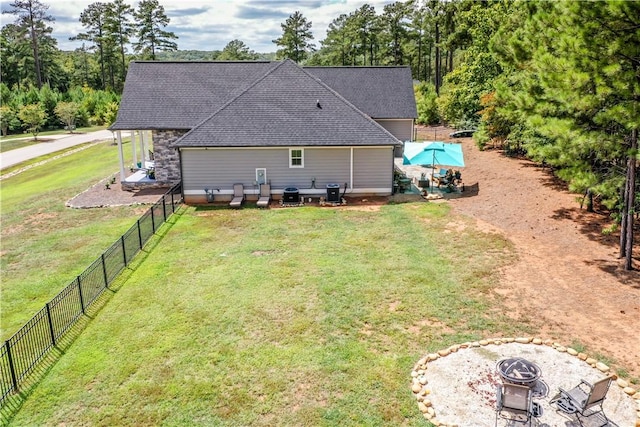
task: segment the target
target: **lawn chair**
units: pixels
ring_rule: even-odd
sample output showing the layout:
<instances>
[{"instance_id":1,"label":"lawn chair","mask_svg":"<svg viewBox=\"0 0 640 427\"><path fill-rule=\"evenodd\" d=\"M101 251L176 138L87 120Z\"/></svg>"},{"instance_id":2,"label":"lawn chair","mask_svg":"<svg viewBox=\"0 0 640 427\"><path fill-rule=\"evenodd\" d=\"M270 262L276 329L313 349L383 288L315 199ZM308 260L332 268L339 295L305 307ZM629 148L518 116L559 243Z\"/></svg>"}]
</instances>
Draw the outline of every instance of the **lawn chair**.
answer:
<instances>
[{"instance_id":1,"label":"lawn chair","mask_svg":"<svg viewBox=\"0 0 640 427\"><path fill-rule=\"evenodd\" d=\"M577 386L568 391L560 388L558 394L551 399L550 404L554 404L560 411L570 414L575 414L580 425L584 426L583 420L592 419L589 417L600 418L598 426L605 426L611 424L603 410L602 406L613 378L614 377L608 376L592 384L582 379ZM590 422L589 426L596 425Z\"/></svg>"},{"instance_id":2,"label":"lawn chair","mask_svg":"<svg viewBox=\"0 0 640 427\"><path fill-rule=\"evenodd\" d=\"M233 198L231 202L230 203L230 207L235 208L240 208L242 204L244 201L244 189L243 184L235 184L233 185L234 193Z\"/></svg>"},{"instance_id":3,"label":"lawn chair","mask_svg":"<svg viewBox=\"0 0 640 427\"><path fill-rule=\"evenodd\" d=\"M532 392L531 387L508 383L504 383L497 386L496 420L495 424L497 427L499 418L508 420L509 425L516 423L521 423L524 425L530 425L533 413Z\"/></svg>"},{"instance_id":4,"label":"lawn chair","mask_svg":"<svg viewBox=\"0 0 640 427\"><path fill-rule=\"evenodd\" d=\"M259 198L257 202L257 206L260 207L264 208L268 207L270 200L270 184L260 184L260 194Z\"/></svg>"}]
</instances>

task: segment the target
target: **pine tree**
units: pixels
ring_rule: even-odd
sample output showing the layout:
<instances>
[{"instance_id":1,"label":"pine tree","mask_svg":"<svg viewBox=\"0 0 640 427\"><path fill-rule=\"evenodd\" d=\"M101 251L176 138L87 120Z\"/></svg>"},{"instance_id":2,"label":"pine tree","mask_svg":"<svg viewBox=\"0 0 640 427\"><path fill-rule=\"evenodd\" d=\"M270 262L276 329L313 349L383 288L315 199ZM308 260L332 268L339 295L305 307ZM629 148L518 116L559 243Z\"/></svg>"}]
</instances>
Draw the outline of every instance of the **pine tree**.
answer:
<instances>
[{"instance_id":1,"label":"pine tree","mask_svg":"<svg viewBox=\"0 0 640 427\"><path fill-rule=\"evenodd\" d=\"M119 72L120 76L117 86L120 89L124 83L126 75L126 50L125 46L130 43L130 38L134 33L133 25L130 19L134 11L134 9L122 0L115 0L107 5L105 18L105 27L108 32L108 36L113 42L119 51L119 57L120 63ZM111 83L115 86L115 82Z\"/></svg>"},{"instance_id":2,"label":"pine tree","mask_svg":"<svg viewBox=\"0 0 640 427\"><path fill-rule=\"evenodd\" d=\"M314 45L309 41L313 39L311 31L312 23L308 21L299 11L295 11L281 26L284 35L272 42L281 47L277 52L277 59L288 58L298 63L305 60L309 54L314 49Z\"/></svg>"},{"instance_id":3,"label":"pine tree","mask_svg":"<svg viewBox=\"0 0 640 427\"><path fill-rule=\"evenodd\" d=\"M1 12L16 15L17 17L16 24L28 30L33 56L35 74L37 87L41 88L43 83L40 50L43 36L52 32L52 28L45 25L45 22L53 22L55 18L47 13L49 6L40 2L40 0L15 0L8 5L13 9Z\"/></svg>"},{"instance_id":4,"label":"pine tree","mask_svg":"<svg viewBox=\"0 0 640 427\"><path fill-rule=\"evenodd\" d=\"M164 8L157 0L142 0L134 14L138 27L136 34L138 40L134 45L134 51L139 54L148 59L155 60L157 51L177 51L177 44L173 41L179 38L172 32L166 31L162 29L170 23L170 20L165 13Z\"/></svg>"},{"instance_id":5,"label":"pine tree","mask_svg":"<svg viewBox=\"0 0 640 427\"><path fill-rule=\"evenodd\" d=\"M101 88L105 90L106 84L105 59L105 45L107 42L106 37L107 31L105 27L107 4L100 2L96 2L89 5L80 15L80 21L87 30L85 33L81 33L74 37L69 38L72 40L80 40L87 41L93 45L89 48L97 51L99 55L99 60L101 76Z\"/></svg>"},{"instance_id":6,"label":"pine tree","mask_svg":"<svg viewBox=\"0 0 640 427\"><path fill-rule=\"evenodd\" d=\"M498 100L512 99L497 109L524 120L525 149L533 159L553 166L558 176L568 182L571 189L577 192L591 191L609 208L621 207L622 226L621 241L621 256L625 257L625 268L631 268L631 256L633 224L633 207L637 202L634 194L637 156L637 130L640 125L640 86L637 81L640 70L640 34L636 29L640 27L640 2L590 2L568 1L564 2L527 2L521 11L526 20L513 26L508 43L494 43L493 46L511 68L509 79L512 84L502 86L497 93Z\"/></svg>"}]
</instances>

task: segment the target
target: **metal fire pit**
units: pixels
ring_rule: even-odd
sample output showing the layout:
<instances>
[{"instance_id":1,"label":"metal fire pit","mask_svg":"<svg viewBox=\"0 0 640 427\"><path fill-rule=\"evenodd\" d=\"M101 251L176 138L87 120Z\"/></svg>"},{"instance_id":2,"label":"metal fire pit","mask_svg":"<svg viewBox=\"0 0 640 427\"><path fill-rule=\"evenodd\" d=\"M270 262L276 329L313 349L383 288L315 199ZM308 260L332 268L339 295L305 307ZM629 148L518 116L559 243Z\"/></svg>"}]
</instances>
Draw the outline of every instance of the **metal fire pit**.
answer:
<instances>
[{"instance_id":1,"label":"metal fire pit","mask_svg":"<svg viewBox=\"0 0 640 427\"><path fill-rule=\"evenodd\" d=\"M534 363L522 358L508 358L498 361L496 368L498 373L504 382L527 386L530 387L534 387L541 375L541 369Z\"/></svg>"}]
</instances>

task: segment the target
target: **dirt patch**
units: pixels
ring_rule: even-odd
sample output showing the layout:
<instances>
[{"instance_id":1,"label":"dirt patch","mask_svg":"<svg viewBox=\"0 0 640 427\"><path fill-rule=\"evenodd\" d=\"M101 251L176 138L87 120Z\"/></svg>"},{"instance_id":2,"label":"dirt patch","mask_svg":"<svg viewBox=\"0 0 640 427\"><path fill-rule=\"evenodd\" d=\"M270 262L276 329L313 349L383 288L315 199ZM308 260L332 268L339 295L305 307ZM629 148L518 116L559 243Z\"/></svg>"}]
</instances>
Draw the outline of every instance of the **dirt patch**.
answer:
<instances>
[{"instance_id":1,"label":"dirt patch","mask_svg":"<svg viewBox=\"0 0 640 427\"><path fill-rule=\"evenodd\" d=\"M640 278L640 248L635 244L634 272L624 271L618 255L618 234L605 235L601 231L612 223L605 211L590 213L580 209L579 196L569 193L564 185L547 169L527 160L508 157L498 149L480 151L471 138L449 139L450 128L438 127L419 130L419 139L462 142L466 165L462 172L466 192L447 198L456 212L475 218L481 230L502 233L514 243L519 260L503 270L501 282L496 285L495 295L504 306L504 311L516 320L529 324L533 334L577 346L583 345L593 354L611 357L636 378L640 377Z\"/></svg>"}]
</instances>

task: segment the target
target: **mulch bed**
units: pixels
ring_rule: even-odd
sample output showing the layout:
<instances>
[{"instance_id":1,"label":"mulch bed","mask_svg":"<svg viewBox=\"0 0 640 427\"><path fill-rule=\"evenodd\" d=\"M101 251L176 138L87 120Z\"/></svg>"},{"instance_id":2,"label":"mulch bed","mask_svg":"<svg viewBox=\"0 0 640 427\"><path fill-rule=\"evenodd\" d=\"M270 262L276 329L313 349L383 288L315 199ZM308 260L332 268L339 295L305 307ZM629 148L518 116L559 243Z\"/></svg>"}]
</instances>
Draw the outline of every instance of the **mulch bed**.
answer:
<instances>
[{"instance_id":1,"label":"mulch bed","mask_svg":"<svg viewBox=\"0 0 640 427\"><path fill-rule=\"evenodd\" d=\"M168 188L151 188L135 190L123 190L120 181L119 174L115 174L115 184L110 184L108 190L106 184L111 181L111 177L104 179L68 201L65 206L73 208L95 208L136 205L153 204L159 201L164 194L168 191Z\"/></svg>"}]
</instances>

